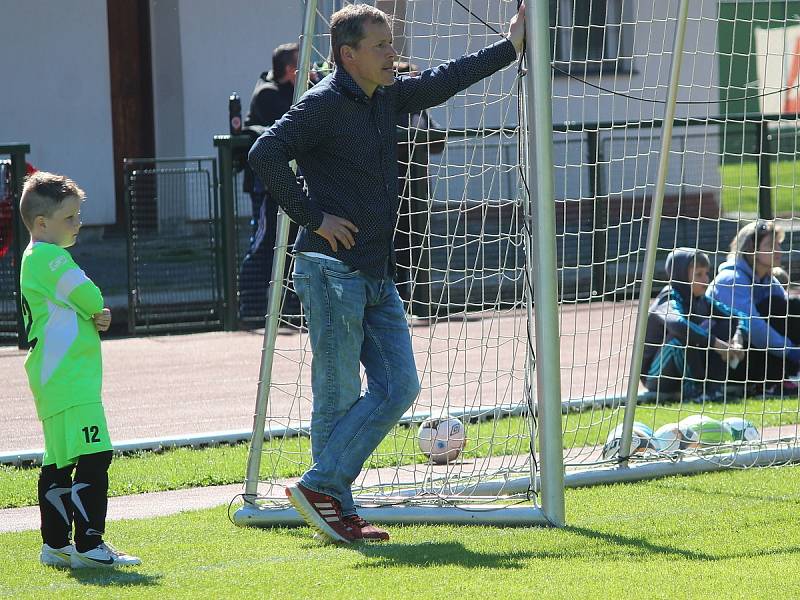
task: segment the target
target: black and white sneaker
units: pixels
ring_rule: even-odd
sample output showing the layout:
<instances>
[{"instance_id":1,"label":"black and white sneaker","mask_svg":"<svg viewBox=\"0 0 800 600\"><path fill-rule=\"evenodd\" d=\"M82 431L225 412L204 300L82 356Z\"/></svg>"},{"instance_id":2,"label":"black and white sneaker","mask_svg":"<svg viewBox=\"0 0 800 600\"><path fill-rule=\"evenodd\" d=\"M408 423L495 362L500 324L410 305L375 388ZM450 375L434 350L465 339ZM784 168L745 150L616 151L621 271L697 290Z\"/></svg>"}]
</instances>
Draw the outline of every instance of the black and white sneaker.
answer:
<instances>
[{"instance_id":1,"label":"black and white sneaker","mask_svg":"<svg viewBox=\"0 0 800 600\"><path fill-rule=\"evenodd\" d=\"M107 543L103 542L98 546L86 552L73 552L71 559L71 566L73 569L78 568L114 568L122 566L131 566L140 565L141 561L138 557L132 556L117 550Z\"/></svg>"}]
</instances>

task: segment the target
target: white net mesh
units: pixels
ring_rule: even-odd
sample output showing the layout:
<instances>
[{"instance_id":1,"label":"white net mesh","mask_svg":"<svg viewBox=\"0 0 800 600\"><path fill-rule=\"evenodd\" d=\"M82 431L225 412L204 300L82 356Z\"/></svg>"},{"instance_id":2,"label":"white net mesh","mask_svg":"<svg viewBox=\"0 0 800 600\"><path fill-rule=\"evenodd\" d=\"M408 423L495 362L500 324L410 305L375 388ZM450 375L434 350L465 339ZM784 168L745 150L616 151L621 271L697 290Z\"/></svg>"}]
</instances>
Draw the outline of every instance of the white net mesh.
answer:
<instances>
[{"instance_id":1,"label":"white net mesh","mask_svg":"<svg viewBox=\"0 0 800 600\"><path fill-rule=\"evenodd\" d=\"M563 0L550 2L553 28L556 201L562 205L563 224L558 241L563 262L560 271L565 463L573 467L616 462L613 430L622 423L649 218L660 152L664 103L667 97L679 3ZM668 253L681 246L706 252L711 279L725 259L731 241L741 227L759 217L776 217L785 231L783 267L792 275L796 134L798 45L797 2L718 2L689 2L676 119L672 136L653 287L654 297L670 279L664 268ZM778 462L797 442L798 400L795 364L766 374L755 367L758 352L748 352L737 372L727 368L725 352L701 350L673 327L648 338L643 369L657 375L639 388L637 460L700 457L729 465ZM702 320L703 310L687 303L673 302L665 312L667 320L681 313L703 329L724 327L729 318ZM734 308L757 303L772 284L748 284L738 277ZM772 363L799 339L784 339L771 353ZM756 429L742 433L736 418L748 420ZM758 335L745 335L744 346L759 347ZM652 440L639 442L661 427L666 430ZM763 255L765 261L780 265L780 257ZM777 312L775 301L760 313ZM608 438L610 443L605 457L601 448ZM731 303L723 292L713 297ZM728 343L730 329L720 337Z\"/></svg>"},{"instance_id":2,"label":"white net mesh","mask_svg":"<svg viewBox=\"0 0 800 600\"><path fill-rule=\"evenodd\" d=\"M517 69L509 67L406 126L399 154L405 178L398 227L399 288L405 296L423 390L406 425L398 427L371 458L357 485L372 496L440 501L475 484L530 475L536 459L530 450L532 386L526 376L532 326L526 317L525 238L521 222L519 103ZM652 199L655 189L679 1L550 0L556 203L564 460L569 469L583 469L617 463L613 431L622 424ZM784 230L783 257L772 253L763 265L784 267L792 283L798 274L793 255L800 64L800 2L725 2L704 0L690 2L656 259L653 296L666 284L665 259L678 246L706 252L712 279L740 228L760 217L771 218ZM774 463L796 456L799 412L796 363L789 361L777 371L712 369L712 364L733 356L663 335L647 344L651 357L669 346L683 354L675 372L657 368L658 384L639 388L633 461L667 461L696 458L729 466ZM516 10L516 2L401 0L377 3L395 17L396 45L403 59L422 69L492 43ZM304 334L286 329L278 339L267 427L301 429L310 417L309 352ZM416 442L417 425L426 415L460 415L467 425L467 447L457 461L444 467L427 464ZM282 437L265 446L260 493L280 498L280 485L309 465L307 439ZM795 357L788 348L800 343L792 317L769 323L788 334L769 355ZM777 282L747 284L752 305L773 285L776 293L760 311L777 314ZM706 322L689 307L683 316L704 328L731 321L723 317ZM314 44L320 58L327 55L327 39L320 35ZM755 349L762 342L749 331L742 343ZM787 305L793 315L795 287L789 283ZM757 350L742 359L744 366L757 359ZM737 323L718 339L728 343Z\"/></svg>"},{"instance_id":3,"label":"white net mesh","mask_svg":"<svg viewBox=\"0 0 800 600\"><path fill-rule=\"evenodd\" d=\"M395 239L398 290L405 301L422 391L411 409L370 458L354 486L354 495L379 503L446 502L470 492L479 496L529 498L529 486L514 490L504 485L505 480L530 477L535 461L531 453L530 387L526 381L528 340L524 237L520 221L523 200L520 189L517 69L516 63L455 96L444 105L400 119L398 154L401 204ZM310 444L307 435L312 403L310 380L311 351L306 330L285 317L276 344L266 428L278 436L264 444L259 495L276 503L284 501L283 486L310 466ZM497 42L501 37L457 3L412 0L375 3L392 16L399 71L421 71ZM466 430L466 444L458 457L445 464L434 464L422 451L418 439L421 423L430 417L460 418ZM517 2L473 0L467 6L493 29L503 30L517 10ZM321 4L312 60L323 73L329 52L328 17L339 5ZM496 482L490 493L481 484ZM300 435L284 437L286 429Z\"/></svg>"}]
</instances>

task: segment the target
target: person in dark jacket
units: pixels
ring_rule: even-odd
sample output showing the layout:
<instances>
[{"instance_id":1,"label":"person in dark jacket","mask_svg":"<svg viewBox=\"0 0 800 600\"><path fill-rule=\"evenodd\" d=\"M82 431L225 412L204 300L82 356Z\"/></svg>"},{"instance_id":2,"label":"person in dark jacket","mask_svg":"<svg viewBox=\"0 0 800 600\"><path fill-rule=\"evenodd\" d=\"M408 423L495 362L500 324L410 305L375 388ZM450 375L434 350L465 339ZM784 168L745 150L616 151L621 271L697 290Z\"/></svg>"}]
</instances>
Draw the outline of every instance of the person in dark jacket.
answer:
<instances>
[{"instance_id":1,"label":"person in dark jacket","mask_svg":"<svg viewBox=\"0 0 800 600\"><path fill-rule=\"evenodd\" d=\"M252 231L249 250L243 261L239 278L239 298L240 318L246 319L255 317L263 319L266 312L267 293L271 275L276 233L278 206L266 190L262 181L246 166L243 189L250 194L252 207ZM272 71L263 72L256 83L244 127L258 126L269 127L289 110L293 101L297 66L298 44L290 43L278 46L272 53ZM299 302L292 292L285 297L284 314L299 314ZM292 234L297 235L295 226Z\"/></svg>"},{"instance_id":2,"label":"person in dark jacket","mask_svg":"<svg viewBox=\"0 0 800 600\"><path fill-rule=\"evenodd\" d=\"M700 401L722 399L724 392L724 385L728 378L728 369L744 356L741 345L747 334L747 320L739 313L728 306L705 295L708 286L710 262L706 254L693 248L677 248L668 255L665 266L669 281L649 307L644 354L640 379L647 389L666 396L675 395L685 400Z\"/></svg>"}]
</instances>

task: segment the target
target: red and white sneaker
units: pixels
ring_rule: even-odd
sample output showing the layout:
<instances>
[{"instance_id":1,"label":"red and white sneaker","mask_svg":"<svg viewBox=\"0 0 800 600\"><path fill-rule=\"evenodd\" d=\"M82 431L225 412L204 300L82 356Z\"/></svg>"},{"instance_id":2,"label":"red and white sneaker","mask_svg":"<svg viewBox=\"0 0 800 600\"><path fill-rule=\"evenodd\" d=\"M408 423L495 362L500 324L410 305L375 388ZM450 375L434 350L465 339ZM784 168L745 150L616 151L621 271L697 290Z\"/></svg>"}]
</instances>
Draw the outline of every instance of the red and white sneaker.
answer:
<instances>
[{"instance_id":1,"label":"red and white sneaker","mask_svg":"<svg viewBox=\"0 0 800 600\"><path fill-rule=\"evenodd\" d=\"M316 492L298 484L287 486L285 493L293 506L309 525L331 540L337 542L350 543L356 539L360 539L357 530L351 525L342 520L340 502L328 495Z\"/></svg>"},{"instance_id":2,"label":"red and white sneaker","mask_svg":"<svg viewBox=\"0 0 800 600\"><path fill-rule=\"evenodd\" d=\"M389 541L389 533L386 531L370 523L358 515L355 514L342 517L343 522L351 526L356 533L356 539L360 539L366 541Z\"/></svg>"}]
</instances>

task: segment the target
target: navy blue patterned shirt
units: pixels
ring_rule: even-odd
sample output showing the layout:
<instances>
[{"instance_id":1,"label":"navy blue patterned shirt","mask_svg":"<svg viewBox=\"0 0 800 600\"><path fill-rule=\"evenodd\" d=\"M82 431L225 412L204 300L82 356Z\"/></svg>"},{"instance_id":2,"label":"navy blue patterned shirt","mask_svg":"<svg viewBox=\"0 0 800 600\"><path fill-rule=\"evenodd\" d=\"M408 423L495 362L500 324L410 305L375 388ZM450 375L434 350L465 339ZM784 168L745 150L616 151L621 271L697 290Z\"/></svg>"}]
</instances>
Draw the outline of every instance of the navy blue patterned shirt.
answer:
<instances>
[{"instance_id":1,"label":"navy blue patterned shirt","mask_svg":"<svg viewBox=\"0 0 800 600\"><path fill-rule=\"evenodd\" d=\"M338 68L311 89L279 120L256 141L249 154L249 163L278 203L291 219L302 226L294 246L295 252L315 252L329 255L371 276L380 277L393 270L393 240L398 208L397 125L400 116L435 106L514 61L517 53L509 40L503 40L479 51L425 71L417 76L397 78L394 85L377 88L370 99L345 69ZM323 212L347 219L356 225L355 245L348 250L340 243L335 253L326 239L314 232L322 224ZM307 192L298 183L288 164L295 159L307 183Z\"/></svg>"}]
</instances>

